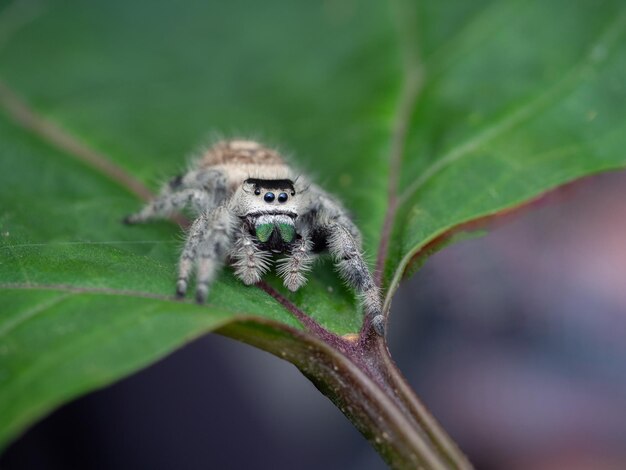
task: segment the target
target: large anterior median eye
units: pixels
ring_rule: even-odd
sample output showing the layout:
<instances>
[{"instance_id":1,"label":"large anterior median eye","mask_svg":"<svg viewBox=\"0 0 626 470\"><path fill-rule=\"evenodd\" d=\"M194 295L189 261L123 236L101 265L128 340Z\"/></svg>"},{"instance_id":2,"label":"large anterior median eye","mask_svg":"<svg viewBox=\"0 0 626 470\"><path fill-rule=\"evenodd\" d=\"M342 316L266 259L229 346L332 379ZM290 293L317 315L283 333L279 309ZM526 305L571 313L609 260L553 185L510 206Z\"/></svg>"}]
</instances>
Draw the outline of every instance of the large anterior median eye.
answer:
<instances>
[{"instance_id":1,"label":"large anterior median eye","mask_svg":"<svg viewBox=\"0 0 626 470\"><path fill-rule=\"evenodd\" d=\"M282 192L278 195L278 202L280 203L284 203L288 200L288 196L286 193Z\"/></svg>"},{"instance_id":2,"label":"large anterior median eye","mask_svg":"<svg viewBox=\"0 0 626 470\"><path fill-rule=\"evenodd\" d=\"M275 198L275 197L274 193L270 192L267 192L264 196L264 200L269 203L273 202Z\"/></svg>"}]
</instances>

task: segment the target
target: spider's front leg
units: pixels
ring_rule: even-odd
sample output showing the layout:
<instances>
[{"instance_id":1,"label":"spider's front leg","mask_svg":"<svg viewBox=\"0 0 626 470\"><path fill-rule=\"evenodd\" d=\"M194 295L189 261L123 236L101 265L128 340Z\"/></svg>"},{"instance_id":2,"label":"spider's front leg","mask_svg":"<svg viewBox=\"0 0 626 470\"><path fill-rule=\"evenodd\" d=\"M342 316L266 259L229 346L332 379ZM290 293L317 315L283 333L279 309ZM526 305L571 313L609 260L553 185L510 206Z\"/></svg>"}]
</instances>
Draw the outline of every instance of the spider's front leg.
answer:
<instances>
[{"instance_id":1,"label":"spider's front leg","mask_svg":"<svg viewBox=\"0 0 626 470\"><path fill-rule=\"evenodd\" d=\"M384 335L384 321L382 315L382 306L379 289L376 285L369 270L361 252L360 244L355 238L348 227L338 223L331 223L325 227L328 248L335 262L338 272L345 282L355 290L361 299L365 312L371 316L373 325L379 335Z\"/></svg>"},{"instance_id":2,"label":"spider's front leg","mask_svg":"<svg viewBox=\"0 0 626 470\"><path fill-rule=\"evenodd\" d=\"M140 211L125 218L124 222L128 224L137 224L160 218L166 218L190 205L197 214L215 206L226 197L226 178L222 171L211 169L191 170L184 175L175 177L162 187L159 195L145 205Z\"/></svg>"},{"instance_id":3,"label":"spider's front leg","mask_svg":"<svg viewBox=\"0 0 626 470\"><path fill-rule=\"evenodd\" d=\"M313 238L316 242L327 246L330 253L334 260L340 275L344 280L358 295L364 308L365 313L371 317L372 325L379 335L384 336L384 318L382 314L382 304L379 289L376 285L361 252L361 236L360 232L340 203L320 188L310 183L305 193L309 200L308 209L301 222L309 227Z\"/></svg>"},{"instance_id":4,"label":"spider's front leg","mask_svg":"<svg viewBox=\"0 0 626 470\"><path fill-rule=\"evenodd\" d=\"M202 213L193 223L189 231L187 241L180 258L176 293L179 298L184 296L187 290L189 278L196 267L196 299L198 303L204 303L208 294L209 285L213 280L217 272L223 264L232 246L232 238L237 219L226 206L219 206L211 211Z\"/></svg>"}]
</instances>

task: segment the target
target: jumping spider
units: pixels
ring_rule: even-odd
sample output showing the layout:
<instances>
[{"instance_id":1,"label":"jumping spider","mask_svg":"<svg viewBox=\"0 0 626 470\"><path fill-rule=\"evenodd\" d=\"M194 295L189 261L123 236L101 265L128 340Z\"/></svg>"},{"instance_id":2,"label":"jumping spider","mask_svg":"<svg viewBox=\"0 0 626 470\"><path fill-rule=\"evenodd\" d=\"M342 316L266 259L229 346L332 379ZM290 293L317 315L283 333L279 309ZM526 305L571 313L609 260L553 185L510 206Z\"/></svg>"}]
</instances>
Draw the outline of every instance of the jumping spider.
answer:
<instances>
[{"instance_id":1,"label":"jumping spider","mask_svg":"<svg viewBox=\"0 0 626 470\"><path fill-rule=\"evenodd\" d=\"M206 301L210 284L223 263L228 260L237 276L247 285L256 284L270 268L273 260L277 257L276 270L289 290L295 291L307 282L306 275L318 253L328 251L334 259L339 274L350 287L355 290L378 332L383 333L380 295L361 253L361 234L340 203L319 187L301 176L297 178L278 152L253 141L245 140L228 140L219 142L204 152L187 173L176 177L163 187L159 195L143 207L141 211L125 218L125 223L134 224L168 216L187 207L196 217L188 232L186 242L180 258L176 293L179 298L185 297L190 277L196 271L196 299L200 304Z\"/></svg>"}]
</instances>

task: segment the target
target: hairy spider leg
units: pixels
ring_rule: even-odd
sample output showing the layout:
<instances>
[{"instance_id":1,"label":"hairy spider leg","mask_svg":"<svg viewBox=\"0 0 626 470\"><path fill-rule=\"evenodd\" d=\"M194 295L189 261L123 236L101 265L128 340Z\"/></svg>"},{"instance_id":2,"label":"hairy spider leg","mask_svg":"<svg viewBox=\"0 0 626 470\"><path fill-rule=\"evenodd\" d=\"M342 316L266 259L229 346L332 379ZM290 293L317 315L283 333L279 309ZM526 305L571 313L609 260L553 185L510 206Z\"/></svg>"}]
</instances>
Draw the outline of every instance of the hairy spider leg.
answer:
<instances>
[{"instance_id":1,"label":"hairy spider leg","mask_svg":"<svg viewBox=\"0 0 626 470\"><path fill-rule=\"evenodd\" d=\"M383 322L380 292L373 279L361 252L361 234L341 204L318 186L310 184L308 192L309 207L303 218L303 222L309 225L311 231L321 234L323 240L335 262L338 272L347 285L354 289L359 297L366 313L372 317L372 321L379 334L383 334L382 328Z\"/></svg>"},{"instance_id":2,"label":"hairy spider leg","mask_svg":"<svg viewBox=\"0 0 626 470\"><path fill-rule=\"evenodd\" d=\"M189 207L197 214L215 207L227 197L227 187L226 178L222 171L213 169L191 170L184 175L175 177L162 187L158 197L147 203L138 213L127 216L124 220L125 223L132 224L142 223L153 219L166 218L177 212Z\"/></svg>"},{"instance_id":3,"label":"hairy spider leg","mask_svg":"<svg viewBox=\"0 0 626 470\"><path fill-rule=\"evenodd\" d=\"M189 280L195 265L196 271L196 299L198 303L204 303L208 295L208 289L217 272L222 266L232 246L232 235L237 223L237 218L229 211L227 207L222 205L208 212L202 213L194 222L190 228L188 238L180 258L178 279L176 293L178 297L183 297L186 292Z\"/></svg>"},{"instance_id":4,"label":"hairy spider leg","mask_svg":"<svg viewBox=\"0 0 626 470\"><path fill-rule=\"evenodd\" d=\"M232 265L235 271L236 276L240 279L247 285L251 285L260 281L262 277L269 269L271 265L271 254L260 249L255 242L253 238L244 225L240 226L240 233L231 252Z\"/></svg>"}]
</instances>

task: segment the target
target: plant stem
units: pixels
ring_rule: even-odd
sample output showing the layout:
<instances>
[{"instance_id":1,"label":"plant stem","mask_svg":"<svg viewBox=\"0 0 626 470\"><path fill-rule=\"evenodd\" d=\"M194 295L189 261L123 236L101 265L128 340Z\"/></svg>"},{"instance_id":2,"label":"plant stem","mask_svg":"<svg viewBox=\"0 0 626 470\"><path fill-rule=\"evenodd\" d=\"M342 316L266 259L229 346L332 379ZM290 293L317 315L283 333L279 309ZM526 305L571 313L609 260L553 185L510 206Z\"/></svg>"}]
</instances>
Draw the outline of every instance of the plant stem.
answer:
<instances>
[{"instance_id":1,"label":"plant stem","mask_svg":"<svg viewBox=\"0 0 626 470\"><path fill-rule=\"evenodd\" d=\"M471 464L419 401L407 384L391 359L384 339L371 332L366 341L352 342L336 336L330 344L310 334L270 321L261 322L256 318L224 326L219 333L241 340L272 353L294 364L322 393L328 397L368 440L393 469L471 469Z\"/></svg>"},{"instance_id":2,"label":"plant stem","mask_svg":"<svg viewBox=\"0 0 626 470\"><path fill-rule=\"evenodd\" d=\"M391 357L384 338L376 335L376 356L379 361L378 365L386 375L386 382L393 396L401 402L401 406L407 409L417 426L425 432L429 440L437 449L437 453L447 460L448 468L472 468L470 463L455 443L417 397L411 388Z\"/></svg>"}]
</instances>

